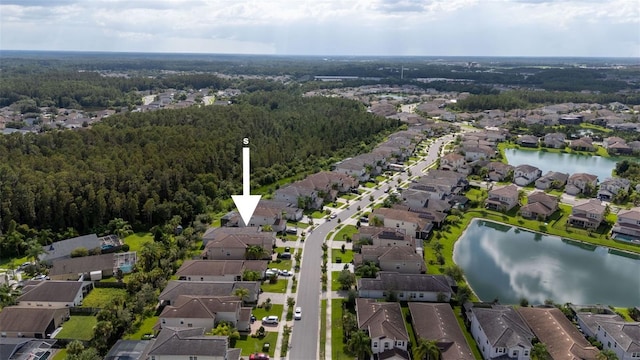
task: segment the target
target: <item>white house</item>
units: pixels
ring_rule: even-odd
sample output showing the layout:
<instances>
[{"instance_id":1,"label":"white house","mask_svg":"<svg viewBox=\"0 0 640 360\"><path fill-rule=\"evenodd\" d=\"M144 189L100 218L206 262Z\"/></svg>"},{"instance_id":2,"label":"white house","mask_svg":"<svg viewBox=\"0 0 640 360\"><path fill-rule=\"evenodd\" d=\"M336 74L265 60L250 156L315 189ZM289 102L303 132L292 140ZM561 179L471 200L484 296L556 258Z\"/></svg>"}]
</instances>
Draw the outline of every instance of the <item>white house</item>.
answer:
<instances>
[{"instance_id":1,"label":"white house","mask_svg":"<svg viewBox=\"0 0 640 360\"><path fill-rule=\"evenodd\" d=\"M640 240L640 207L636 207L628 210L620 210L617 217L617 221L612 230L613 233L618 233L631 236L639 240Z\"/></svg>"},{"instance_id":2,"label":"white house","mask_svg":"<svg viewBox=\"0 0 640 360\"><path fill-rule=\"evenodd\" d=\"M503 359L524 360L529 360L532 346L531 342L534 337L534 335L518 312L511 307L500 305L491 305L489 306L470 306L467 310L467 318L470 323L471 333L477 344L485 360L499 358Z\"/></svg>"},{"instance_id":3,"label":"white house","mask_svg":"<svg viewBox=\"0 0 640 360\"><path fill-rule=\"evenodd\" d=\"M399 302L377 302L372 299L362 299L358 298L356 301L356 312L359 329L363 330L368 333L371 340L371 347L372 353L380 358L388 358L383 353L390 353L393 351L400 351L408 357L409 336Z\"/></svg>"},{"instance_id":4,"label":"white house","mask_svg":"<svg viewBox=\"0 0 640 360\"><path fill-rule=\"evenodd\" d=\"M359 297L364 298L382 299L387 296L394 295L401 301L424 301L428 302L445 301L449 301L453 292L448 279L442 275L420 274L402 274L394 272L379 271L376 279L366 278L362 278L358 279L357 286Z\"/></svg>"},{"instance_id":5,"label":"white house","mask_svg":"<svg viewBox=\"0 0 640 360\"><path fill-rule=\"evenodd\" d=\"M514 183L520 186L526 186L530 184L536 180L541 176L541 170L536 167L529 165L520 165L515 167L514 172Z\"/></svg>"},{"instance_id":6,"label":"white house","mask_svg":"<svg viewBox=\"0 0 640 360\"><path fill-rule=\"evenodd\" d=\"M616 353L618 360L635 360L640 358L640 322L627 322L616 314L594 314L590 312L577 312L578 323L581 327L587 336L593 337L602 343L604 350L610 350Z\"/></svg>"}]
</instances>

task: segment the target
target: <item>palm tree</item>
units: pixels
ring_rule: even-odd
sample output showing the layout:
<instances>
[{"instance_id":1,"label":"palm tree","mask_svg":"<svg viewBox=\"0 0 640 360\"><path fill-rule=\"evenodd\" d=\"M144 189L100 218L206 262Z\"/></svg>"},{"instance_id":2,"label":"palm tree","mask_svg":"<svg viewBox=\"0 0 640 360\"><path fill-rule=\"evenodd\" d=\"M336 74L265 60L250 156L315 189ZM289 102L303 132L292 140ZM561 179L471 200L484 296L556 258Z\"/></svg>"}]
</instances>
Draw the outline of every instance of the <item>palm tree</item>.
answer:
<instances>
[{"instance_id":1,"label":"palm tree","mask_svg":"<svg viewBox=\"0 0 640 360\"><path fill-rule=\"evenodd\" d=\"M347 343L347 349L351 354L355 355L359 359L364 359L368 355L372 355L371 344L371 340L367 334L363 330L359 330L352 333L350 338Z\"/></svg>"},{"instance_id":2,"label":"palm tree","mask_svg":"<svg viewBox=\"0 0 640 360\"><path fill-rule=\"evenodd\" d=\"M28 259L32 259L36 266L39 262L40 255L47 253L37 240L33 239L28 241L27 245L28 247L25 253Z\"/></svg>"},{"instance_id":3,"label":"palm tree","mask_svg":"<svg viewBox=\"0 0 640 360\"><path fill-rule=\"evenodd\" d=\"M596 354L596 360L618 360L618 357L615 352L609 349L607 349L599 352L597 356Z\"/></svg>"},{"instance_id":4,"label":"palm tree","mask_svg":"<svg viewBox=\"0 0 640 360\"><path fill-rule=\"evenodd\" d=\"M422 339L422 338L418 340L417 345L413 350L413 360L423 360L425 359L430 360L440 360L441 356L441 351L436 342L432 340Z\"/></svg>"},{"instance_id":5,"label":"palm tree","mask_svg":"<svg viewBox=\"0 0 640 360\"><path fill-rule=\"evenodd\" d=\"M245 302L250 293L248 289L246 288L238 288L234 290L233 294L238 297L244 302Z\"/></svg>"},{"instance_id":6,"label":"palm tree","mask_svg":"<svg viewBox=\"0 0 640 360\"><path fill-rule=\"evenodd\" d=\"M254 260L261 259L265 253L262 247L257 245L251 245L247 247L246 252L246 258L249 260Z\"/></svg>"}]
</instances>

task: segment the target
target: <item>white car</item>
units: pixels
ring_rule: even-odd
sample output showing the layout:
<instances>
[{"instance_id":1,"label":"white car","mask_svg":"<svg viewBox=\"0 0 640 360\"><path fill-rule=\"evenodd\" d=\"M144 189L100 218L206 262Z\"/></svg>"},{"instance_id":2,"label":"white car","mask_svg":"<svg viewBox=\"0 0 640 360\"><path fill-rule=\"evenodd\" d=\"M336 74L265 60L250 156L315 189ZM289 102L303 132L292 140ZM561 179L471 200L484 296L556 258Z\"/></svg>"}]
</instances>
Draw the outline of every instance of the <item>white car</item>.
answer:
<instances>
[{"instance_id":1,"label":"white car","mask_svg":"<svg viewBox=\"0 0 640 360\"><path fill-rule=\"evenodd\" d=\"M272 324L277 325L279 321L279 319L277 316L273 316L274 315L270 316L264 317L262 319L262 324Z\"/></svg>"},{"instance_id":2,"label":"white car","mask_svg":"<svg viewBox=\"0 0 640 360\"><path fill-rule=\"evenodd\" d=\"M286 277L291 276L294 274L288 270L282 270L284 271L280 271L279 275Z\"/></svg>"},{"instance_id":3,"label":"white car","mask_svg":"<svg viewBox=\"0 0 640 360\"><path fill-rule=\"evenodd\" d=\"M294 316L294 320L301 320L302 314L302 312L301 307L296 307L295 309Z\"/></svg>"},{"instance_id":4,"label":"white car","mask_svg":"<svg viewBox=\"0 0 640 360\"><path fill-rule=\"evenodd\" d=\"M337 214L333 213L329 216L329 219L335 219L337 216Z\"/></svg>"}]
</instances>

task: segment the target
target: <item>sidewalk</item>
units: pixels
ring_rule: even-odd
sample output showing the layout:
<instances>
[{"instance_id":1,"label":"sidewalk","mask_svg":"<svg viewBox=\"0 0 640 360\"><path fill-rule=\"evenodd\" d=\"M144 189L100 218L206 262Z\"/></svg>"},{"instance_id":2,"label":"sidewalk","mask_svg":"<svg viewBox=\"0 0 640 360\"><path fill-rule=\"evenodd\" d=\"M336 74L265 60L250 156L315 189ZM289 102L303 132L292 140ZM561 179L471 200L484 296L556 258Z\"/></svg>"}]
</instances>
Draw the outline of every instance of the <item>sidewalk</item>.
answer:
<instances>
[{"instance_id":1,"label":"sidewalk","mask_svg":"<svg viewBox=\"0 0 640 360\"><path fill-rule=\"evenodd\" d=\"M295 242L289 241L284 242L280 240L277 240L277 246L288 246L292 248L292 266L291 270L295 275L287 278L288 282L285 294L277 294L283 305L283 311L280 318L281 320L278 329L278 334L273 357L275 359L289 359L289 351L285 357L282 357L282 342L284 334L284 325L288 326L292 329L295 321L286 321L286 316L288 307L287 300L290 296L295 298L295 294L292 292L293 280L294 276L298 281L299 272L297 274L294 270L297 263L295 259L295 253L298 249L303 247L300 240L301 238L299 233L298 238ZM266 292L261 295L267 294ZM272 302L274 302L272 297ZM303 256L304 258L304 251Z\"/></svg>"}]
</instances>

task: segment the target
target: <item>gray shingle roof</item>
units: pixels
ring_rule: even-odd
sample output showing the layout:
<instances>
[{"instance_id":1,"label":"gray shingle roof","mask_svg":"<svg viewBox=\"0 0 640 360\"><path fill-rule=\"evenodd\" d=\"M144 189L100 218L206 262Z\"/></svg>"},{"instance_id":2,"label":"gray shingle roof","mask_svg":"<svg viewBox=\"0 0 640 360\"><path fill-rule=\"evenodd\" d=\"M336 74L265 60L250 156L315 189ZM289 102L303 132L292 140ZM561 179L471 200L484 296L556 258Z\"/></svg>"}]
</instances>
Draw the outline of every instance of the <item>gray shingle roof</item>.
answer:
<instances>
[{"instance_id":1,"label":"gray shingle roof","mask_svg":"<svg viewBox=\"0 0 640 360\"><path fill-rule=\"evenodd\" d=\"M163 329L155 340L148 355L182 355L205 356L216 356L225 357L228 349L228 337L224 336L204 336L204 328L173 328L169 327Z\"/></svg>"},{"instance_id":2,"label":"gray shingle roof","mask_svg":"<svg viewBox=\"0 0 640 360\"><path fill-rule=\"evenodd\" d=\"M23 291L26 291L17 299L19 302L26 301L63 302L73 302L76 296L83 286L83 282L73 281L61 281L47 280L45 281L40 281L33 286L25 287Z\"/></svg>"},{"instance_id":3,"label":"gray shingle roof","mask_svg":"<svg viewBox=\"0 0 640 360\"><path fill-rule=\"evenodd\" d=\"M512 307L495 305L490 308L478 307L474 307L471 309L489 341L492 347L502 347L507 348L521 345L527 347L531 347L531 341L534 335L522 318Z\"/></svg>"}]
</instances>

